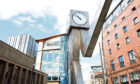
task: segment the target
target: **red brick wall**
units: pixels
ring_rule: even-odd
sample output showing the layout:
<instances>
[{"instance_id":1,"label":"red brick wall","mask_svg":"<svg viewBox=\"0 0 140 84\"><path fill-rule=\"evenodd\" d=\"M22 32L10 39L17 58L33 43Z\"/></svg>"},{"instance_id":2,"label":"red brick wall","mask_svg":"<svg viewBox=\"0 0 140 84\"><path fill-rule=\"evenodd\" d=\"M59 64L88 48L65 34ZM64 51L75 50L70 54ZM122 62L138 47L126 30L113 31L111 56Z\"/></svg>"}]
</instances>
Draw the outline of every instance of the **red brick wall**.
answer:
<instances>
[{"instance_id":1,"label":"red brick wall","mask_svg":"<svg viewBox=\"0 0 140 84\"><path fill-rule=\"evenodd\" d=\"M138 37L137 32L138 29L140 29L140 0L134 0L120 15L103 33L103 42L105 57L106 64L107 70L107 74L114 73L112 76L117 76L130 73L131 72L133 72L137 70L140 70L140 65L139 67L136 65L140 64L140 37ZM130 64L128 52L132 50L134 50L134 54L136 57L136 63L134 64ZM120 68L119 59L118 59L122 54L123 56L125 67ZM111 71L110 62L112 60L114 60L115 66L115 71ZM134 24L133 20L136 16L137 17L139 21L137 24ZM126 40L124 39L127 37L129 37L130 41L130 43L126 44ZM127 28L127 32L124 33L123 28L125 25ZM115 39L115 34L117 33L118 35L118 39ZM119 43L120 45L120 49L117 49L117 44ZM132 9L135 5L136 9L135 11L132 11ZM125 17L127 18L123 21L122 22L122 17L126 16ZM109 54L109 49L112 49L112 54ZM107 40L110 40L111 42L111 43L109 46ZM117 24L117 28L114 28L114 25ZM109 30L110 34L108 36L107 33ZM131 67L133 67L132 69L128 69ZM121 71L124 70L126 71ZM139 60L138 58L139 56Z\"/></svg>"}]
</instances>

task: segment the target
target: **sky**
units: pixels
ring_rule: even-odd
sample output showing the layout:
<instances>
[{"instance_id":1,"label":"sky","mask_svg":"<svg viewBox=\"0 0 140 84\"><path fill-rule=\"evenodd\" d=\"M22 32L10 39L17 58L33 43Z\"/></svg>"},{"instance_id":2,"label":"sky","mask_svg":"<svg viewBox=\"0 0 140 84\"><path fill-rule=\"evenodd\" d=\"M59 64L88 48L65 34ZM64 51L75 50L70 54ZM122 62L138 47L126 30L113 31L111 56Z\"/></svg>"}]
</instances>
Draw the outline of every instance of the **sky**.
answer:
<instances>
[{"instance_id":1,"label":"sky","mask_svg":"<svg viewBox=\"0 0 140 84\"><path fill-rule=\"evenodd\" d=\"M0 0L0 40L7 42L9 36L27 34L29 34L36 39L40 39L46 37L58 34L66 33L66 29L68 28L68 21L70 10L70 9L86 11L89 13L90 23L90 25L94 18L94 16L101 1L105 1L103 0ZM90 66L95 65L100 65L100 60L98 44L97 44L93 55L92 58L83 58L82 56L80 57L82 68L82 69L84 80L88 80L89 78L89 72L91 71ZM115 6L115 5L121 0L113 0L112 6L111 7L111 11Z\"/></svg>"}]
</instances>

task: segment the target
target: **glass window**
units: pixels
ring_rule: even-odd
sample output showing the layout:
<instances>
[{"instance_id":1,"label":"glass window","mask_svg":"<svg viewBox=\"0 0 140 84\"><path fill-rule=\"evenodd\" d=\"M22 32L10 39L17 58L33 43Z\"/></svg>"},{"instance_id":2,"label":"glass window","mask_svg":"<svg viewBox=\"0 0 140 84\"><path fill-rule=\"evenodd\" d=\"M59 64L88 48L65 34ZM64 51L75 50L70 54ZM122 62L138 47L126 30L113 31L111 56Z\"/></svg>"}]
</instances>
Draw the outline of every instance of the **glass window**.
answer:
<instances>
[{"instance_id":1,"label":"glass window","mask_svg":"<svg viewBox=\"0 0 140 84\"><path fill-rule=\"evenodd\" d=\"M140 29L138 30L137 31L137 35L140 36Z\"/></svg>"},{"instance_id":2,"label":"glass window","mask_svg":"<svg viewBox=\"0 0 140 84\"><path fill-rule=\"evenodd\" d=\"M113 84L119 84L119 82L118 77L113 77Z\"/></svg>"},{"instance_id":3,"label":"glass window","mask_svg":"<svg viewBox=\"0 0 140 84\"><path fill-rule=\"evenodd\" d=\"M111 61L111 66L112 70L115 70L115 67L114 60Z\"/></svg>"},{"instance_id":4,"label":"glass window","mask_svg":"<svg viewBox=\"0 0 140 84\"><path fill-rule=\"evenodd\" d=\"M136 9L136 7L134 7L133 6L132 11L135 11Z\"/></svg>"},{"instance_id":5,"label":"glass window","mask_svg":"<svg viewBox=\"0 0 140 84\"><path fill-rule=\"evenodd\" d=\"M123 27L124 32L127 32L127 27L125 27L127 26Z\"/></svg>"},{"instance_id":6,"label":"glass window","mask_svg":"<svg viewBox=\"0 0 140 84\"><path fill-rule=\"evenodd\" d=\"M43 51L42 61L46 61L47 59L47 51Z\"/></svg>"},{"instance_id":7,"label":"glass window","mask_svg":"<svg viewBox=\"0 0 140 84\"><path fill-rule=\"evenodd\" d=\"M114 28L117 28L117 24L116 25L115 23Z\"/></svg>"},{"instance_id":8,"label":"glass window","mask_svg":"<svg viewBox=\"0 0 140 84\"><path fill-rule=\"evenodd\" d=\"M125 74L126 75L121 75L120 78L121 84L129 84L127 75Z\"/></svg>"},{"instance_id":9,"label":"glass window","mask_svg":"<svg viewBox=\"0 0 140 84\"><path fill-rule=\"evenodd\" d=\"M139 22L137 21L139 21L137 17L133 19L134 23L135 24Z\"/></svg>"},{"instance_id":10,"label":"glass window","mask_svg":"<svg viewBox=\"0 0 140 84\"><path fill-rule=\"evenodd\" d=\"M108 45L110 45L110 40L108 40Z\"/></svg>"},{"instance_id":11,"label":"glass window","mask_svg":"<svg viewBox=\"0 0 140 84\"><path fill-rule=\"evenodd\" d=\"M118 34L115 34L115 39L118 39Z\"/></svg>"},{"instance_id":12,"label":"glass window","mask_svg":"<svg viewBox=\"0 0 140 84\"><path fill-rule=\"evenodd\" d=\"M120 44L118 43L117 45L117 49L120 49Z\"/></svg>"},{"instance_id":13,"label":"glass window","mask_svg":"<svg viewBox=\"0 0 140 84\"><path fill-rule=\"evenodd\" d=\"M48 53L47 63L48 62L52 62L53 60L53 53Z\"/></svg>"},{"instance_id":14,"label":"glass window","mask_svg":"<svg viewBox=\"0 0 140 84\"><path fill-rule=\"evenodd\" d=\"M125 16L122 18L122 22L123 21L126 19Z\"/></svg>"},{"instance_id":15,"label":"glass window","mask_svg":"<svg viewBox=\"0 0 140 84\"><path fill-rule=\"evenodd\" d=\"M129 37L126 38L126 43L129 43L130 41Z\"/></svg>"},{"instance_id":16,"label":"glass window","mask_svg":"<svg viewBox=\"0 0 140 84\"><path fill-rule=\"evenodd\" d=\"M54 53L54 60L55 62L59 62L59 57L60 59L59 53Z\"/></svg>"},{"instance_id":17,"label":"glass window","mask_svg":"<svg viewBox=\"0 0 140 84\"><path fill-rule=\"evenodd\" d=\"M50 63L48 64L47 65L47 70L46 68L47 72L47 73L51 73L52 71L52 64Z\"/></svg>"},{"instance_id":18,"label":"glass window","mask_svg":"<svg viewBox=\"0 0 140 84\"><path fill-rule=\"evenodd\" d=\"M132 64L136 62L133 50L129 51L128 53L130 61L131 65Z\"/></svg>"},{"instance_id":19,"label":"glass window","mask_svg":"<svg viewBox=\"0 0 140 84\"><path fill-rule=\"evenodd\" d=\"M120 67L124 67L124 63L123 56L121 56L119 57Z\"/></svg>"},{"instance_id":20,"label":"glass window","mask_svg":"<svg viewBox=\"0 0 140 84\"><path fill-rule=\"evenodd\" d=\"M112 50L110 48L109 50L109 54L112 54Z\"/></svg>"},{"instance_id":21,"label":"glass window","mask_svg":"<svg viewBox=\"0 0 140 84\"><path fill-rule=\"evenodd\" d=\"M136 83L140 83L140 71L136 71L138 72L134 72L130 73L131 84L132 82L133 84Z\"/></svg>"},{"instance_id":22,"label":"glass window","mask_svg":"<svg viewBox=\"0 0 140 84\"><path fill-rule=\"evenodd\" d=\"M108 31L107 34L108 35L111 33Z\"/></svg>"}]
</instances>

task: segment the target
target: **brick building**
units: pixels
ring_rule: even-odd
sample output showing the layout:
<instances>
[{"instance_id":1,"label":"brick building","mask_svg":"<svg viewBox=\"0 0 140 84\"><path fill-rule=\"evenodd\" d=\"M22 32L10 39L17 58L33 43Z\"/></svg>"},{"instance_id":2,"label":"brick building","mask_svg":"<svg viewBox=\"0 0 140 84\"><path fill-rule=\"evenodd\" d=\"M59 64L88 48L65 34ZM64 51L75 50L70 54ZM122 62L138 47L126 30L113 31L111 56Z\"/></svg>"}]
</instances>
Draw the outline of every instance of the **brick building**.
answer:
<instances>
[{"instance_id":1,"label":"brick building","mask_svg":"<svg viewBox=\"0 0 140 84\"><path fill-rule=\"evenodd\" d=\"M115 8L109 15L106 20L103 27L104 28L103 35L103 43L104 51L106 66L108 80L108 84L140 84L140 0L121 0L120 2Z\"/></svg>"}]
</instances>

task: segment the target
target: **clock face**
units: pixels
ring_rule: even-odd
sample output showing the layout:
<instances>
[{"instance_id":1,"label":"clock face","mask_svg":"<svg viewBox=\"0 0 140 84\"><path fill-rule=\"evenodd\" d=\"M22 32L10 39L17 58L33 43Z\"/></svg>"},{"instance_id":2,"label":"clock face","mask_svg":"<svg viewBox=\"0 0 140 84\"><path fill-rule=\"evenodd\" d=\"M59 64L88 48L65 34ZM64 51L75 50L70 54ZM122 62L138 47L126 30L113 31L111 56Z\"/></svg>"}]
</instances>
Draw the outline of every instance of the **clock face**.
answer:
<instances>
[{"instance_id":1,"label":"clock face","mask_svg":"<svg viewBox=\"0 0 140 84\"><path fill-rule=\"evenodd\" d=\"M73 14L72 18L75 23L79 25L83 25L87 23L87 18L84 14L80 12L77 12Z\"/></svg>"}]
</instances>

